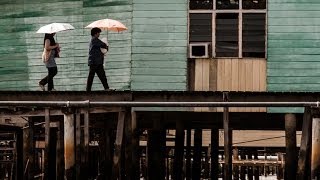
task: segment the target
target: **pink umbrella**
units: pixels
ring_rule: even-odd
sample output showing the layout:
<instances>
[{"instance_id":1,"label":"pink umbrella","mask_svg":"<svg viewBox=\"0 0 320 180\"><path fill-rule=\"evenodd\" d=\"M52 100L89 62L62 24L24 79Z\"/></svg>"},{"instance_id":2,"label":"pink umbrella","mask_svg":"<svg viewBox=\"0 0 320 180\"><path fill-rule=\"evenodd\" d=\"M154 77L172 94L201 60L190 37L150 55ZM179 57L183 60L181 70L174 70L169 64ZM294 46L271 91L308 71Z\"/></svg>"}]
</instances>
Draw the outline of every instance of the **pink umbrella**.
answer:
<instances>
[{"instance_id":1,"label":"pink umbrella","mask_svg":"<svg viewBox=\"0 0 320 180\"><path fill-rule=\"evenodd\" d=\"M87 26L85 27L88 28L92 28L96 27L102 29L102 30L106 30L118 32L122 31L127 30L127 27L120 22L116 20L110 19L100 19L102 20L98 20L93 22Z\"/></svg>"}]
</instances>

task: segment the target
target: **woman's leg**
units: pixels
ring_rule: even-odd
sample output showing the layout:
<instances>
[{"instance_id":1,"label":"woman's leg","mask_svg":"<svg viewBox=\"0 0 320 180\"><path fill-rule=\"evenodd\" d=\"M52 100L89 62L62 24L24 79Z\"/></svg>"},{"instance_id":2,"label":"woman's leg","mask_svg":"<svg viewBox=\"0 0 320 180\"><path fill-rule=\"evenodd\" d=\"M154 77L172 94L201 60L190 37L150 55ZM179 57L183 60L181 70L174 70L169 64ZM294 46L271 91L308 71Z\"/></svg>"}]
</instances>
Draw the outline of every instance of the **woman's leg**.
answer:
<instances>
[{"instance_id":1,"label":"woman's leg","mask_svg":"<svg viewBox=\"0 0 320 180\"><path fill-rule=\"evenodd\" d=\"M57 67L50 67L49 69L48 67L48 72L49 72L47 77L48 85L48 91L51 91L54 87L53 78L57 73Z\"/></svg>"}]
</instances>

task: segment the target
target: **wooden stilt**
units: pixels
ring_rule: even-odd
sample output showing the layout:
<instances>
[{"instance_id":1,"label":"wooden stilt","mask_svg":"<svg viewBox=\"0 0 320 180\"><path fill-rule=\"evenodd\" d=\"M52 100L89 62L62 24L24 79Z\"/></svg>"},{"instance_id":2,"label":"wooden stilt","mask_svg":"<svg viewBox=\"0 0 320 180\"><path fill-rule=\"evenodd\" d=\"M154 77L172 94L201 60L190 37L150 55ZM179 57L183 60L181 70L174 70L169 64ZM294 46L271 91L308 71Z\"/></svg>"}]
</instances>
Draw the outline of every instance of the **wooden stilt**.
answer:
<instances>
[{"instance_id":1,"label":"wooden stilt","mask_svg":"<svg viewBox=\"0 0 320 180\"><path fill-rule=\"evenodd\" d=\"M179 121L177 121L176 124L176 132L175 143L174 160L174 168L173 166L174 175L173 179L176 180L182 180L183 168L183 164L184 146L184 131L183 122Z\"/></svg>"},{"instance_id":2,"label":"wooden stilt","mask_svg":"<svg viewBox=\"0 0 320 180\"><path fill-rule=\"evenodd\" d=\"M237 165L233 165L233 180L239 180L239 166ZM239 152L237 148L233 149L233 159L237 161L238 159L239 161Z\"/></svg>"},{"instance_id":3,"label":"wooden stilt","mask_svg":"<svg viewBox=\"0 0 320 180\"><path fill-rule=\"evenodd\" d=\"M211 129L211 153L210 151L211 157L211 180L218 180L219 176L219 130L218 128L215 128Z\"/></svg>"},{"instance_id":4,"label":"wooden stilt","mask_svg":"<svg viewBox=\"0 0 320 180\"><path fill-rule=\"evenodd\" d=\"M123 138L124 130L125 116L125 112L121 111L118 116L117 132L116 133L115 148L113 160L113 179L116 180L121 177L120 166L121 153Z\"/></svg>"},{"instance_id":5,"label":"wooden stilt","mask_svg":"<svg viewBox=\"0 0 320 180\"><path fill-rule=\"evenodd\" d=\"M223 116L224 135L224 148L225 160L224 179L227 180L232 180L232 151L232 132L229 126L229 109L228 107L224 107Z\"/></svg>"},{"instance_id":6,"label":"wooden stilt","mask_svg":"<svg viewBox=\"0 0 320 180\"><path fill-rule=\"evenodd\" d=\"M44 179L48 179L49 177L49 154L50 156L49 152L50 138L50 112L48 108L46 108L45 111L45 145L44 162Z\"/></svg>"},{"instance_id":7,"label":"wooden stilt","mask_svg":"<svg viewBox=\"0 0 320 180\"><path fill-rule=\"evenodd\" d=\"M23 171L23 178L26 180L33 179L35 174L34 173L34 163L35 165L34 156L34 150L35 146L34 135L34 123L33 118L29 118L29 124L28 122L29 127L23 130L23 154L24 152L23 158L24 162Z\"/></svg>"},{"instance_id":8,"label":"wooden stilt","mask_svg":"<svg viewBox=\"0 0 320 180\"><path fill-rule=\"evenodd\" d=\"M296 116L293 114L286 114L285 117L285 124L286 144L286 150L285 169L285 179L295 180L296 179L297 159L297 155L296 132Z\"/></svg>"},{"instance_id":9,"label":"wooden stilt","mask_svg":"<svg viewBox=\"0 0 320 180\"><path fill-rule=\"evenodd\" d=\"M132 140L131 138L132 146L132 156L131 173L132 179L137 180L141 179L140 178L140 173L139 162L140 158L139 143L139 132L137 126L137 120L136 113L137 112L133 111L131 113L131 122L132 130L131 128L132 134Z\"/></svg>"},{"instance_id":10,"label":"wooden stilt","mask_svg":"<svg viewBox=\"0 0 320 180\"><path fill-rule=\"evenodd\" d=\"M306 107L304 112L303 121L302 134L301 139L301 143L300 147L298 164L297 171L297 180L308 180L310 177L310 172L307 171L310 169L311 158L310 153L311 155L311 133L310 129L312 128L312 118L311 109L310 107Z\"/></svg>"},{"instance_id":11,"label":"wooden stilt","mask_svg":"<svg viewBox=\"0 0 320 180\"><path fill-rule=\"evenodd\" d=\"M133 152L133 147L132 140L133 138L132 123L131 109L130 108L126 108L125 117L125 126L124 131L125 139L124 137L125 151L125 176L126 178L124 179L130 180L135 178L132 176L132 172L133 156L132 158Z\"/></svg>"},{"instance_id":12,"label":"wooden stilt","mask_svg":"<svg viewBox=\"0 0 320 180\"><path fill-rule=\"evenodd\" d=\"M84 127L83 132L84 134L83 139L83 154L81 160L82 161L81 176L82 177L85 179L89 178L88 177L89 172L88 171L88 163L89 145L89 138L90 140L89 133L89 109L86 109L84 112ZM110 169L111 171L111 166ZM110 175L109 177L111 177ZM111 160L110 161L111 163Z\"/></svg>"},{"instance_id":13,"label":"wooden stilt","mask_svg":"<svg viewBox=\"0 0 320 180\"><path fill-rule=\"evenodd\" d=\"M320 118L313 118L312 125L312 146L311 163L311 179L320 179Z\"/></svg>"},{"instance_id":14,"label":"wooden stilt","mask_svg":"<svg viewBox=\"0 0 320 180\"><path fill-rule=\"evenodd\" d=\"M65 179L68 180L74 180L75 178L75 144L74 125L75 125L74 120L74 114L70 113L66 113L64 116L64 140L65 168Z\"/></svg>"},{"instance_id":15,"label":"wooden stilt","mask_svg":"<svg viewBox=\"0 0 320 180\"><path fill-rule=\"evenodd\" d=\"M191 180L191 129L188 129L187 131L186 144L187 142L186 147L186 180Z\"/></svg>"},{"instance_id":16,"label":"wooden stilt","mask_svg":"<svg viewBox=\"0 0 320 180\"><path fill-rule=\"evenodd\" d=\"M75 175L76 179L80 179L81 175L80 173L81 171L81 138L81 116L79 108L76 112L75 117L76 115L75 124L75 133L76 138L75 140L76 150L75 163L76 161L75 168Z\"/></svg>"},{"instance_id":17,"label":"wooden stilt","mask_svg":"<svg viewBox=\"0 0 320 180\"><path fill-rule=\"evenodd\" d=\"M255 166L254 169L254 180L259 180L260 172L260 168L259 170L260 167L259 166ZM255 161L256 160L258 160L258 153L256 149L253 153Z\"/></svg>"},{"instance_id":18,"label":"wooden stilt","mask_svg":"<svg viewBox=\"0 0 320 180\"><path fill-rule=\"evenodd\" d=\"M192 171L192 179L195 180L200 180L201 176L201 162L202 138L202 130L200 129L195 129L194 138L194 151Z\"/></svg>"},{"instance_id":19,"label":"wooden stilt","mask_svg":"<svg viewBox=\"0 0 320 180\"><path fill-rule=\"evenodd\" d=\"M64 125L63 121L60 121L58 126L57 139L57 157L56 155L57 163L57 179L64 179L64 146Z\"/></svg>"},{"instance_id":20,"label":"wooden stilt","mask_svg":"<svg viewBox=\"0 0 320 180\"><path fill-rule=\"evenodd\" d=\"M245 180L246 178L246 171L247 167L245 165L241 165L240 170L240 180ZM246 159L246 155L244 154L247 153L243 150L241 150L240 154L241 160L245 160Z\"/></svg>"},{"instance_id":21,"label":"wooden stilt","mask_svg":"<svg viewBox=\"0 0 320 180\"><path fill-rule=\"evenodd\" d=\"M253 167L251 166L247 166L247 169L248 173L247 171L248 179L249 180L253 180ZM252 151L248 151L247 155L247 159L250 161L252 161Z\"/></svg>"}]
</instances>

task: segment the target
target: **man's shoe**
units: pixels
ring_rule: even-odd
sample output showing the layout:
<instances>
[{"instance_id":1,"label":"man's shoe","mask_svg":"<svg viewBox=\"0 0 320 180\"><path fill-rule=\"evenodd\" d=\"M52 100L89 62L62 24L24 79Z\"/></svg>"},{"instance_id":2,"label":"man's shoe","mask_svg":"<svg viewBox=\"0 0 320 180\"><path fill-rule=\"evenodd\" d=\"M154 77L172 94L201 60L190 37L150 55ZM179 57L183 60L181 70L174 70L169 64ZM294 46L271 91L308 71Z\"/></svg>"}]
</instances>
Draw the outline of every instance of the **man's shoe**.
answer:
<instances>
[{"instance_id":1,"label":"man's shoe","mask_svg":"<svg viewBox=\"0 0 320 180\"><path fill-rule=\"evenodd\" d=\"M45 86L40 84L39 85L40 89L43 91L45 91Z\"/></svg>"}]
</instances>

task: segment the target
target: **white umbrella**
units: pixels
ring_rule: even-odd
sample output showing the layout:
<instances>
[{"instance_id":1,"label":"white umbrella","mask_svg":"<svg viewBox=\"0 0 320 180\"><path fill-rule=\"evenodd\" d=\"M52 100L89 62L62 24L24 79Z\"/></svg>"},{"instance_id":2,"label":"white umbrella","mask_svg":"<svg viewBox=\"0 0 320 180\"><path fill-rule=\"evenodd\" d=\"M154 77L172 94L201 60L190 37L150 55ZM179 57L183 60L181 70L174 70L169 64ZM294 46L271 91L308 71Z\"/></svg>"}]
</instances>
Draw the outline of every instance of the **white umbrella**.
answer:
<instances>
[{"instance_id":1,"label":"white umbrella","mask_svg":"<svg viewBox=\"0 0 320 180\"><path fill-rule=\"evenodd\" d=\"M95 28L95 27L99 28L103 30L107 30L119 32L122 31L127 30L127 27L120 22L116 20L110 19L100 19L102 20L98 20L93 22L87 26L85 27L88 28Z\"/></svg>"},{"instance_id":2,"label":"white umbrella","mask_svg":"<svg viewBox=\"0 0 320 180\"><path fill-rule=\"evenodd\" d=\"M72 30L75 29L71 24L65 23L52 23L41 27L36 33L46 33L50 34L59 32L68 30Z\"/></svg>"}]
</instances>

